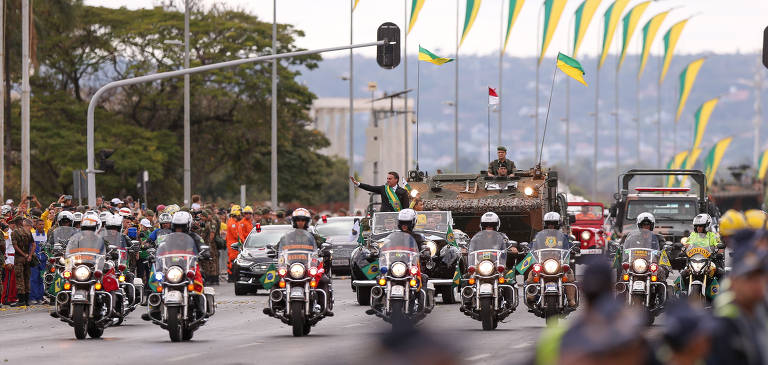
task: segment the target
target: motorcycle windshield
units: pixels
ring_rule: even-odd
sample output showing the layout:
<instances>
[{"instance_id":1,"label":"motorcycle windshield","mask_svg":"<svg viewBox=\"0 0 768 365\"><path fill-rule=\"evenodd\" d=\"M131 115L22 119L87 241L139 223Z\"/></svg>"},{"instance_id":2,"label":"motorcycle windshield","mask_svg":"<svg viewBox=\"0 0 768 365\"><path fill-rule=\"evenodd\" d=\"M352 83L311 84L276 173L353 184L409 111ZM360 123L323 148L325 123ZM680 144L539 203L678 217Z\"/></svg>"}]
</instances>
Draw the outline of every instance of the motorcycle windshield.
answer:
<instances>
[{"instance_id":1,"label":"motorcycle windshield","mask_svg":"<svg viewBox=\"0 0 768 365\"><path fill-rule=\"evenodd\" d=\"M127 246L126 241L121 233L117 231L111 230L106 230L101 234L107 245L112 245L117 247L118 255L117 265L127 265L128 257Z\"/></svg>"},{"instance_id":2,"label":"motorcycle windshield","mask_svg":"<svg viewBox=\"0 0 768 365\"><path fill-rule=\"evenodd\" d=\"M396 262L403 262L409 265L418 265L419 250L416 242L411 235L403 232L393 232L381 241L380 242L380 267L387 267Z\"/></svg>"},{"instance_id":3,"label":"motorcycle windshield","mask_svg":"<svg viewBox=\"0 0 768 365\"><path fill-rule=\"evenodd\" d=\"M502 264L506 263L506 250L505 243L502 236L498 233L494 231L481 231L474 236L470 241L468 251L469 251L468 260L470 266L475 266L482 261L486 260Z\"/></svg>"},{"instance_id":4,"label":"motorcycle windshield","mask_svg":"<svg viewBox=\"0 0 768 365\"><path fill-rule=\"evenodd\" d=\"M296 263L301 263L307 266L317 266L317 246L313 235L302 229L295 229L283 235L278 244L277 249L279 253L278 263L281 265Z\"/></svg>"},{"instance_id":5,"label":"motorcycle windshield","mask_svg":"<svg viewBox=\"0 0 768 365\"><path fill-rule=\"evenodd\" d=\"M75 228L67 226L57 227L53 232L53 244L59 244L63 246L61 247L66 246L68 241L77 231Z\"/></svg>"},{"instance_id":6,"label":"motorcycle windshield","mask_svg":"<svg viewBox=\"0 0 768 365\"><path fill-rule=\"evenodd\" d=\"M194 270L196 266L196 262L198 253L197 247L193 239L185 233L176 232L163 236L162 242L158 244L156 255L156 272L163 272L172 266L178 266L187 271Z\"/></svg>"},{"instance_id":7,"label":"motorcycle windshield","mask_svg":"<svg viewBox=\"0 0 768 365\"><path fill-rule=\"evenodd\" d=\"M536 234L533 243L531 250L550 249L563 249L565 246L566 238L564 234L560 231L555 229L545 229Z\"/></svg>"},{"instance_id":8,"label":"motorcycle windshield","mask_svg":"<svg viewBox=\"0 0 768 365\"><path fill-rule=\"evenodd\" d=\"M540 249L533 252L534 257L536 262L542 263L548 259L554 259L564 263L565 258L568 254L568 250L553 248L546 248L544 249Z\"/></svg>"},{"instance_id":9,"label":"motorcycle windshield","mask_svg":"<svg viewBox=\"0 0 768 365\"><path fill-rule=\"evenodd\" d=\"M643 229L636 231L630 232L626 237L624 241L624 248L627 249L639 248L648 249L658 249L658 243L654 243L654 234L650 230Z\"/></svg>"},{"instance_id":10,"label":"motorcycle windshield","mask_svg":"<svg viewBox=\"0 0 768 365\"><path fill-rule=\"evenodd\" d=\"M373 215L371 226L372 226L372 234L379 234L388 232L392 232L397 230L397 224L398 212L378 212Z\"/></svg>"},{"instance_id":11,"label":"motorcycle windshield","mask_svg":"<svg viewBox=\"0 0 768 365\"><path fill-rule=\"evenodd\" d=\"M103 267L106 253L106 246L103 239L93 232L83 232L70 238L65 253L66 270L70 270L79 265L87 265L99 270Z\"/></svg>"},{"instance_id":12,"label":"motorcycle windshield","mask_svg":"<svg viewBox=\"0 0 768 365\"><path fill-rule=\"evenodd\" d=\"M427 211L425 212L418 212L414 231L446 233L451 224L451 213L447 211Z\"/></svg>"}]
</instances>

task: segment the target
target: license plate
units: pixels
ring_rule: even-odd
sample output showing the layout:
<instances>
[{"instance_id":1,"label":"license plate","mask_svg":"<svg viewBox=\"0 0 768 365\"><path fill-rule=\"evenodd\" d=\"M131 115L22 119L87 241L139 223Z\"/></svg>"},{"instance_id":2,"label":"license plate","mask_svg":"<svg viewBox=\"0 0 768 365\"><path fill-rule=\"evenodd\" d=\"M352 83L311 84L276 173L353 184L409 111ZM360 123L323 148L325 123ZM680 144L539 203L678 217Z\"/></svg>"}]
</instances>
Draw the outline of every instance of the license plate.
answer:
<instances>
[{"instance_id":1,"label":"license plate","mask_svg":"<svg viewBox=\"0 0 768 365\"><path fill-rule=\"evenodd\" d=\"M550 282L545 284L545 292L557 292L557 284L555 283Z\"/></svg>"},{"instance_id":2,"label":"license plate","mask_svg":"<svg viewBox=\"0 0 768 365\"><path fill-rule=\"evenodd\" d=\"M487 283L483 283L482 285L481 283L479 290L479 294L491 294L492 292L492 284Z\"/></svg>"},{"instance_id":3,"label":"license plate","mask_svg":"<svg viewBox=\"0 0 768 365\"><path fill-rule=\"evenodd\" d=\"M168 303L177 303L181 302L182 298L182 293L178 291L170 291L166 293L165 298L165 302Z\"/></svg>"},{"instance_id":4,"label":"license plate","mask_svg":"<svg viewBox=\"0 0 768 365\"><path fill-rule=\"evenodd\" d=\"M394 297L403 297L404 295L405 287L403 286L396 285L391 287L391 296Z\"/></svg>"},{"instance_id":5,"label":"license plate","mask_svg":"<svg viewBox=\"0 0 768 365\"><path fill-rule=\"evenodd\" d=\"M347 259L333 259L332 261L332 265L334 266L349 265L349 260Z\"/></svg>"},{"instance_id":6,"label":"license plate","mask_svg":"<svg viewBox=\"0 0 768 365\"><path fill-rule=\"evenodd\" d=\"M581 249L580 252L582 254L602 254L602 250L600 249Z\"/></svg>"},{"instance_id":7,"label":"license plate","mask_svg":"<svg viewBox=\"0 0 768 365\"><path fill-rule=\"evenodd\" d=\"M73 295L73 299L76 300L83 300L85 299L85 295L80 293L77 293Z\"/></svg>"},{"instance_id":8,"label":"license plate","mask_svg":"<svg viewBox=\"0 0 768 365\"><path fill-rule=\"evenodd\" d=\"M641 281L635 281L633 284L633 290L637 290L644 291L645 289L645 283Z\"/></svg>"},{"instance_id":9,"label":"license plate","mask_svg":"<svg viewBox=\"0 0 768 365\"><path fill-rule=\"evenodd\" d=\"M304 292L302 287L293 287L292 289L291 287L290 296L292 298L303 298L304 296Z\"/></svg>"}]
</instances>

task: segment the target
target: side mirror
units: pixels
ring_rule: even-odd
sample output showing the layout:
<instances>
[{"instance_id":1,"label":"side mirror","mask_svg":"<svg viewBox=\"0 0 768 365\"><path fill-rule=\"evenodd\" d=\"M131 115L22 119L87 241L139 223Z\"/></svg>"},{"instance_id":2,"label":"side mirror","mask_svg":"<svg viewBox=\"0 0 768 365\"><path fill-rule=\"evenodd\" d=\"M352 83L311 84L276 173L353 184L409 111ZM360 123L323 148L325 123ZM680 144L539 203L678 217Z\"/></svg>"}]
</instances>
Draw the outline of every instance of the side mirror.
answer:
<instances>
[{"instance_id":1,"label":"side mirror","mask_svg":"<svg viewBox=\"0 0 768 365\"><path fill-rule=\"evenodd\" d=\"M610 217L615 218L617 215L617 208L614 206L609 209Z\"/></svg>"},{"instance_id":2,"label":"side mirror","mask_svg":"<svg viewBox=\"0 0 768 365\"><path fill-rule=\"evenodd\" d=\"M321 250L327 250L331 248L332 247L331 244L327 243L323 243L321 246Z\"/></svg>"},{"instance_id":3,"label":"side mirror","mask_svg":"<svg viewBox=\"0 0 768 365\"><path fill-rule=\"evenodd\" d=\"M130 241L131 245L137 246L141 243L137 240L132 240Z\"/></svg>"},{"instance_id":4,"label":"side mirror","mask_svg":"<svg viewBox=\"0 0 768 365\"><path fill-rule=\"evenodd\" d=\"M273 250L274 252L275 248L275 245L273 244L268 244L265 246L267 250Z\"/></svg>"},{"instance_id":5,"label":"side mirror","mask_svg":"<svg viewBox=\"0 0 768 365\"><path fill-rule=\"evenodd\" d=\"M230 248L234 250L238 250L238 251L240 250L240 246L239 243L232 243L230 246Z\"/></svg>"}]
</instances>

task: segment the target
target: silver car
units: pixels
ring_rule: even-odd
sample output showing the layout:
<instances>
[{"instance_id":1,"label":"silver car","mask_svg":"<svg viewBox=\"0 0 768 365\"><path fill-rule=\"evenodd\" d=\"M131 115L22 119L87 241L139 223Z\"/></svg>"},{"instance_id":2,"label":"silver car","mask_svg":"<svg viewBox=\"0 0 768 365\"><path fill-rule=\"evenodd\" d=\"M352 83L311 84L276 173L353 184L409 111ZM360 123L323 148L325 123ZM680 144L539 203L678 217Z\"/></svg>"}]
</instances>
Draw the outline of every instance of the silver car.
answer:
<instances>
[{"instance_id":1,"label":"silver car","mask_svg":"<svg viewBox=\"0 0 768 365\"><path fill-rule=\"evenodd\" d=\"M354 216L346 216L342 217L330 217L319 220L313 227L313 231L326 239L326 242L330 243L332 247L332 260L331 264L333 273L338 274L342 273L349 274L350 268L350 259L352 251L358 246L357 239L358 232L355 231L355 222L360 220L364 217Z\"/></svg>"}]
</instances>

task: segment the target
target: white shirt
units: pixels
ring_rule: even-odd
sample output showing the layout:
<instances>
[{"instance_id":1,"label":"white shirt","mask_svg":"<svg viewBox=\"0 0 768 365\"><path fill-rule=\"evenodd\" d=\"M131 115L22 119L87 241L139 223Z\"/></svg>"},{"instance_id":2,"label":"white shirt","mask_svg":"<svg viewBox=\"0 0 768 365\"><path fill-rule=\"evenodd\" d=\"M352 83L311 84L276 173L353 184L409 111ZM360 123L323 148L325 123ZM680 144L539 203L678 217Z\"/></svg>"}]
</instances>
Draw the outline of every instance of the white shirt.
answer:
<instances>
[{"instance_id":1,"label":"white shirt","mask_svg":"<svg viewBox=\"0 0 768 365\"><path fill-rule=\"evenodd\" d=\"M9 229L7 232L8 237L5 241L6 249L6 255L5 264L14 264L14 257L15 251L11 241L10 236L12 231Z\"/></svg>"}]
</instances>

